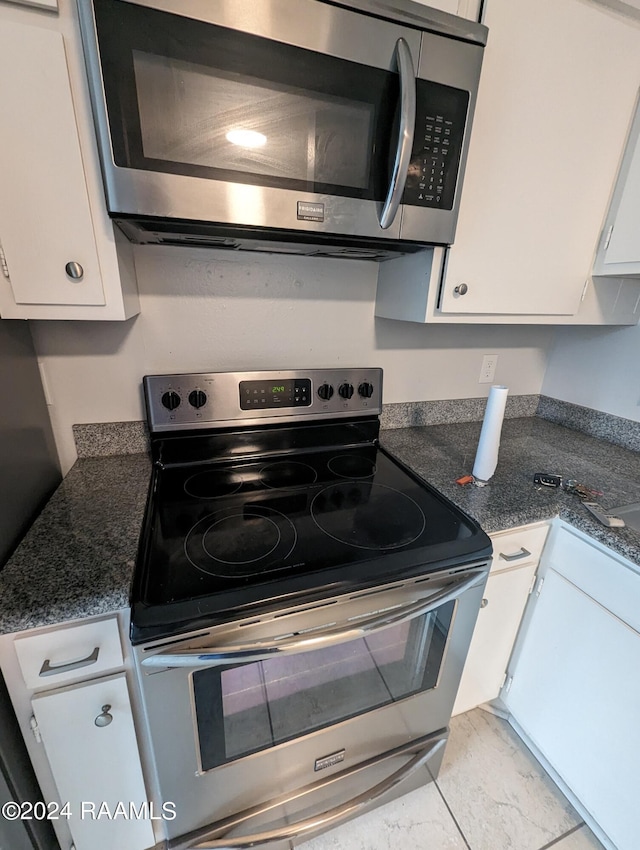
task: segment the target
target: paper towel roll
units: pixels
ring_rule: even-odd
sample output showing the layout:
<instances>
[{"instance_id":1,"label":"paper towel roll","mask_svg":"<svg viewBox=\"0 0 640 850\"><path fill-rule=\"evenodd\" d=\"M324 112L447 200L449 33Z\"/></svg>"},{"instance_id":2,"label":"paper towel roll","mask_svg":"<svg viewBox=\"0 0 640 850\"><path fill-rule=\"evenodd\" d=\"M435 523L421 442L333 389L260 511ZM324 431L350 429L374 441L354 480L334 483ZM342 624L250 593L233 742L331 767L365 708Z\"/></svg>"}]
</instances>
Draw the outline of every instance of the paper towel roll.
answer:
<instances>
[{"instance_id":1,"label":"paper towel roll","mask_svg":"<svg viewBox=\"0 0 640 850\"><path fill-rule=\"evenodd\" d=\"M472 473L476 484L483 487L494 473L497 463L501 432L508 392L508 387L495 385L490 389Z\"/></svg>"}]
</instances>

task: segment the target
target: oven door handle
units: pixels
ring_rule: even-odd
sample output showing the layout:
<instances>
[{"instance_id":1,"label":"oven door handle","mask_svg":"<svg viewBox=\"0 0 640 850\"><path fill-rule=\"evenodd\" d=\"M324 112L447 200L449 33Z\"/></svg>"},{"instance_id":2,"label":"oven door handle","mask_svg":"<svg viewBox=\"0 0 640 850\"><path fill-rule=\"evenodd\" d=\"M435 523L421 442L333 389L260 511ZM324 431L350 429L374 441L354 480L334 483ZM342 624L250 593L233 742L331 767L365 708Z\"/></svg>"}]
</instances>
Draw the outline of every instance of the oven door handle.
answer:
<instances>
[{"instance_id":1,"label":"oven door handle","mask_svg":"<svg viewBox=\"0 0 640 850\"><path fill-rule=\"evenodd\" d=\"M183 844L181 840L179 846L184 850L247 850L283 841L298 839L317 830L333 827L350 818L362 810L376 803L384 796L406 781L438 753L446 743L446 738L441 738L420 751L403 766L382 781L344 803L328 811L282 827L255 834L225 838L224 836L208 839L200 837L193 843ZM238 817L229 823L229 830L238 825ZM251 813L252 818L262 813L259 808Z\"/></svg>"},{"instance_id":2,"label":"oven door handle","mask_svg":"<svg viewBox=\"0 0 640 850\"><path fill-rule=\"evenodd\" d=\"M426 598L369 615L364 615L360 620L314 629L306 633L255 641L248 644L233 644L216 647L204 647L152 655L142 659L142 665L147 668L151 667L174 668L179 667L200 668L256 662L276 656L297 654L343 643L348 641L367 637L386 628L400 624L432 611L436 608L456 599L470 589L484 581L487 567L475 571L471 576L457 579L438 592Z\"/></svg>"},{"instance_id":3,"label":"oven door handle","mask_svg":"<svg viewBox=\"0 0 640 850\"><path fill-rule=\"evenodd\" d=\"M399 38L396 45L396 53L400 86L400 117L395 158L387 195L380 214L380 228L385 229L390 227L395 218L405 186L410 162L414 135L416 111L416 85L414 68L410 50L407 43L403 38Z\"/></svg>"}]
</instances>

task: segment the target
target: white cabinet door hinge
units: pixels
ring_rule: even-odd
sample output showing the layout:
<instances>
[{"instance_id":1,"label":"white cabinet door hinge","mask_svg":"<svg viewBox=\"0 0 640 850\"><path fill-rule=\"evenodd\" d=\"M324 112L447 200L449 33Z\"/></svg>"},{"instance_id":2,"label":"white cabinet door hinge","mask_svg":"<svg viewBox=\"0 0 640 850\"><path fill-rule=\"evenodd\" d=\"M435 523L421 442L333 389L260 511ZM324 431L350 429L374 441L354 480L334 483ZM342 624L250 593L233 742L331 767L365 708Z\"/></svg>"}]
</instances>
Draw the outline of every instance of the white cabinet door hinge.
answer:
<instances>
[{"instance_id":1,"label":"white cabinet door hinge","mask_svg":"<svg viewBox=\"0 0 640 850\"><path fill-rule=\"evenodd\" d=\"M536 591L536 597L539 597L545 580L544 578L541 578L538 584Z\"/></svg>"},{"instance_id":2,"label":"white cabinet door hinge","mask_svg":"<svg viewBox=\"0 0 640 850\"><path fill-rule=\"evenodd\" d=\"M505 683L507 679L507 671L505 671L500 684L499 690L503 690L502 689L505 685Z\"/></svg>"},{"instance_id":3,"label":"white cabinet door hinge","mask_svg":"<svg viewBox=\"0 0 640 850\"><path fill-rule=\"evenodd\" d=\"M38 724L36 718L32 715L29 722L30 727L33 734L37 742L38 743L42 743L42 738Z\"/></svg>"},{"instance_id":4,"label":"white cabinet door hinge","mask_svg":"<svg viewBox=\"0 0 640 850\"><path fill-rule=\"evenodd\" d=\"M512 676L507 677L507 674L505 674L505 678L506 680L503 685L504 693L508 694L511 688L513 680Z\"/></svg>"},{"instance_id":5,"label":"white cabinet door hinge","mask_svg":"<svg viewBox=\"0 0 640 850\"><path fill-rule=\"evenodd\" d=\"M585 280L581 296L581 302L583 302L586 296L590 281L590 277Z\"/></svg>"},{"instance_id":6,"label":"white cabinet door hinge","mask_svg":"<svg viewBox=\"0 0 640 850\"><path fill-rule=\"evenodd\" d=\"M10 278L8 266L2 245L0 243L0 267L5 278L10 281Z\"/></svg>"},{"instance_id":7,"label":"white cabinet door hinge","mask_svg":"<svg viewBox=\"0 0 640 850\"><path fill-rule=\"evenodd\" d=\"M529 596L533 591L538 577L537 573L535 573L532 578L528 593Z\"/></svg>"},{"instance_id":8,"label":"white cabinet door hinge","mask_svg":"<svg viewBox=\"0 0 640 850\"><path fill-rule=\"evenodd\" d=\"M603 251L606 251L608 249L611 239L614 228L614 225L611 225L608 229L605 238L603 247Z\"/></svg>"}]
</instances>

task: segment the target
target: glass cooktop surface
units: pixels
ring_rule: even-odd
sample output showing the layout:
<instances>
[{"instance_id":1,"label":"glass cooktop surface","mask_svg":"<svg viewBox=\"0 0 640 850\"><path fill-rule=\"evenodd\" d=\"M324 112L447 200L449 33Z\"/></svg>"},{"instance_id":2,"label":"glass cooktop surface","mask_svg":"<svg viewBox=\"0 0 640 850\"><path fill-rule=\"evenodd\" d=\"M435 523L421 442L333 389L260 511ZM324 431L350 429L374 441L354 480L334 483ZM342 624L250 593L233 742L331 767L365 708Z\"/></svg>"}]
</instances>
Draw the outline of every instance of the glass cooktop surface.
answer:
<instances>
[{"instance_id":1,"label":"glass cooktop surface","mask_svg":"<svg viewBox=\"0 0 640 850\"><path fill-rule=\"evenodd\" d=\"M435 569L443 564L486 556L491 546L481 529L440 494L404 468L375 443L334 448L298 450L285 456L233 459L155 465L132 593L132 639L150 631L156 636L205 621L210 624L278 604L291 603L380 584Z\"/></svg>"}]
</instances>

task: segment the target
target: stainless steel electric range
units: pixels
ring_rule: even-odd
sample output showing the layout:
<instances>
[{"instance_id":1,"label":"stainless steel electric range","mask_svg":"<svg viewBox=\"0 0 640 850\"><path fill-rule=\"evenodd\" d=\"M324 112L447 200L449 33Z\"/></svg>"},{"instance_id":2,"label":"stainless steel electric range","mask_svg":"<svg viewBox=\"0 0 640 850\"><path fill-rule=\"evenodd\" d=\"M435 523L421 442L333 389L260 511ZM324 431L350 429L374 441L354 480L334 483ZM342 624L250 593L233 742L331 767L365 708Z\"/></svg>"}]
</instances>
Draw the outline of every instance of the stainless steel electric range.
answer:
<instances>
[{"instance_id":1,"label":"stainless steel electric range","mask_svg":"<svg viewBox=\"0 0 640 850\"><path fill-rule=\"evenodd\" d=\"M176 804L176 819L166 823L169 848L291 847L336 824L433 779L439 769L453 704L487 576L492 544L478 525L381 447L378 440L383 376L380 369L320 370L149 376L144 381L153 459L153 471L132 591L131 634L162 799Z\"/></svg>"}]
</instances>

